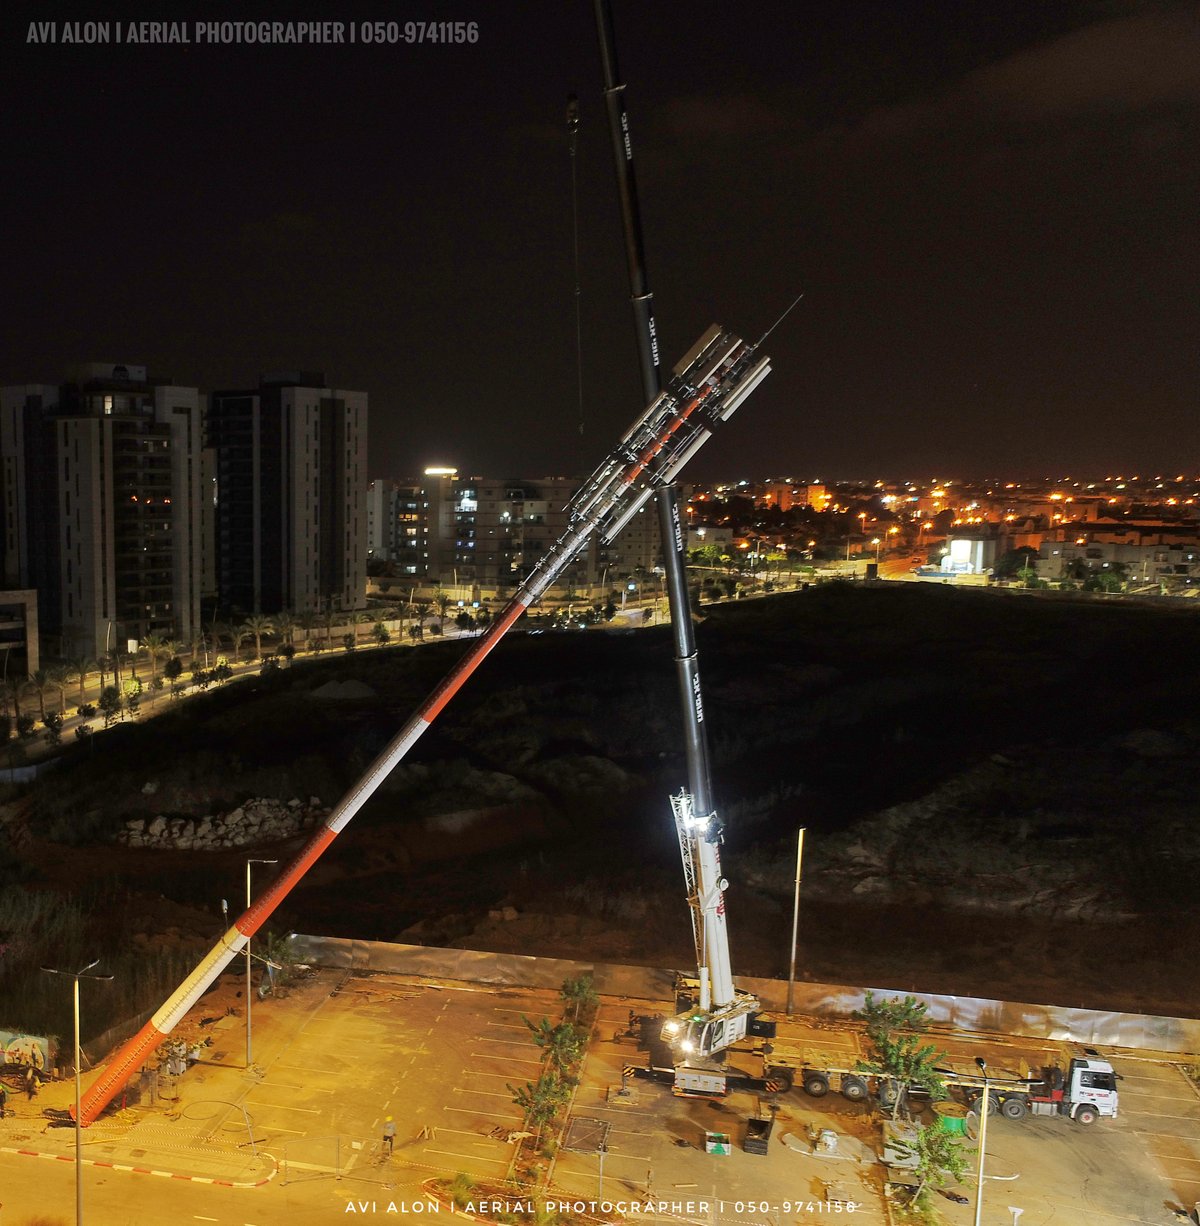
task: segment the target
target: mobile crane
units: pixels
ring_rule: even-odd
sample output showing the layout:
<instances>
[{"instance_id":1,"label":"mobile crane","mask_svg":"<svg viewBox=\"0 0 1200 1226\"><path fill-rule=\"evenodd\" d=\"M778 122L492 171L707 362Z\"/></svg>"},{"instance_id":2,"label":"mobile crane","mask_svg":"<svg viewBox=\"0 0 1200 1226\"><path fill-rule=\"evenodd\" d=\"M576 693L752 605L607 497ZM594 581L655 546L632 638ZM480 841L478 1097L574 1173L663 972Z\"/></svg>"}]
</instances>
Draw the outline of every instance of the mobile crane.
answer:
<instances>
[{"instance_id":1,"label":"mobile crane","mask_svg":"<svg viewBox=\"0 0 1200 1226\"><path fill-rule=\"evenodd\" d=\"M688 786L672 799L689 898L698 970L696 998L680 1016L667 1024L663 1036L675 1052L676 1086L706 1085L717 1072L708 1066L711 1058L746 1036L761 1003L754 996L738 991L733 984L723 894L727 884L721 876L719 853L722 827L712 800L698 657L690 613L685 564L686 530L682 525L675 486L665 481L656 493L685 736ZM604 81L604 93L622 217L630 290L644 401L652 401L659 387L658 342L646 269L624 83L620 79L609 0L593 0Z\"/></svg>"},{"instance_id":2,"label":"mobile crane","mask_svg":"<svg viewBox=\"0 0 1200 1226\"><path fill-rule=\"evenodd\" d=\"M770 372L769 359L754 347L718 325L711 326L676 367L666 387L648 403L616 445L568 502L568 526L519 587L515 595L401 728L257 901L230 927L147 1023L114 1054L80 1103L80 1122L91 1123L159 1046L262 925L423 734L501 638L554 581L594 533L611 541L657 490L669 482Z\"/></svg>"}]
</instances>

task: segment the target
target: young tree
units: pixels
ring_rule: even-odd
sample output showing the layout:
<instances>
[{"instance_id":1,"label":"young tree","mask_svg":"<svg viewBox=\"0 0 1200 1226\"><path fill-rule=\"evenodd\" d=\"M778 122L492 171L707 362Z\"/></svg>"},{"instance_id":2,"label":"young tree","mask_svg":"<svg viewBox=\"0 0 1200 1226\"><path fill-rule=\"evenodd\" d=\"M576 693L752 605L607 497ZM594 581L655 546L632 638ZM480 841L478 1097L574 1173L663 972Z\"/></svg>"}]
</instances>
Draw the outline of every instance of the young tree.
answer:
<instances>
[{"instance_id":1,"label":"young tree","mask_svg":"<svg viewBox=\"0 0 1200 1226\"><path fill-rule=\"evenodd\" d=\"M390 640L390 634L383 622L380 621L375 624L373 631L373 636L378 646L385 646Z\"/></svg>"},{"instance_id":2,"label":"young tree","mask_svg":"<svg viewBox=\"0 0 1200 1226\"><path fill-rule=\"evenodd\" d=\"M116 686L107 686L101 692L99 698L99 708L104 718L104 728L110 727L113 720L119 716L122 708L122 696Z\"/></svg>"},{"instance_id":3,"label":"young tree","mask_svg":"<svg viewBox=\"0 0 1200 1226\"><path fill-rule=\"evenodd\" d=\"M564 1003L564 1007L570 1009L572 1021L577 1024L582 1014L590 1009L598 1003L598 998L591 975L585 974L564 981L559 993Z\"/></svg>"},{"instance_id":4,"label":"young tree","mask_svg":"<svg viewBox=\"0 0 1200 1226\"><path fill-rule=\"evenodd\" d=\"M871 1047L870 1059L859 1062L859 1068L895 1082L896 1092L892 1110L893 1118L898 1115L910 1087L917 1086L935 1096L944 1095L945 1086L935 1067L944 1054L930 1044L921 1044L921 1037L928 1028L927 1007L910 996L885 1000L876 998L870 989L866 993L863 1010L854 1012L854 1017L865 1022L866 1035Z\"/></svg>"},{"instance_id":5,"label":"young tree","mask_svg":"<svg viewBox=\"0 0 1200 1226\"><path fill-rule=\"evenodd\" d=\"M931 1125L918 1127L912 1139L896 1138L895 1147L903 1156L915 1158L916 1164L910 1172L918 1181L908 1207L927 1217L934 1216L931 1192L951 1182L959 1183L968 1170L968 1154L975 1151L968 1150L937 1122Z\"/></svg>"},{"instance_id":6,"label":"young tree","mask_svg":"<svg viewBox=\"0 0 1200 1226\"><path fill-rule=\"evenodd\" d=\"M554 1067L566 1077L579 1059L582 1051L584 1036L576 1027L565 1021L554 1025L545 1016L536 1024L522 1014L525 1023L532 1033L535 1042L550 1058Z\"/></svg>"},{"instance_id":7,"label":"young tree","mask_svg":"<svg viewBox=\"0 0 1200 1226\"><path fill-rule=\"evenodd\" d=\"M455 618L455 624L462 632L467 633L474 629L475 623L471 615L464 608Z\"/></svg>"},{"instance_id":8,"label":"young tree","mask_svg":"<svg viewBox=\"0 0 1200 1226\"><path fill-rule=\"evenodd\" d=\"M570 1097L571 1085L562 1079L558 1072L551 1070L542 1073L536 1083L526 1082L524 1086L517 1088L508 1083L507 1087L513 1095L513 1101L525 1114L528 1121L536 1129L535 1144L539 1146L543 1129L553 1118Z\"/></svg>"},{"instance_id":9,"label":"young tree","mask_svg":"<svg viewBox=\"0 0 1200 1226\"><path fill-rule=\"evenodd\" d=\"M57 746L60 742L63 723L63 718L60 712L50 712L43 721L43 725L46 731L46 738L48 743L53 746Z\"/></svg>"}]
</instances>

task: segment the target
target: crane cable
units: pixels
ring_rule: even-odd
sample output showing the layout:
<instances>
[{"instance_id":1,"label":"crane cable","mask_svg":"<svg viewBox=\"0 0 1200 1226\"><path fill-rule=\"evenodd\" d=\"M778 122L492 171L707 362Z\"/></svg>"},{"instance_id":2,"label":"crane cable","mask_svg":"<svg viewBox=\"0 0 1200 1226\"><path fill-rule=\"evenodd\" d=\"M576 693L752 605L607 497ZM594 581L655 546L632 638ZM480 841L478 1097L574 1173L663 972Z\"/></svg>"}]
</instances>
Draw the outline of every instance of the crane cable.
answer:
<instances>
[{"instance_id":1,"label":"crane cable","mask_svg":"<svg viewBox=\"0 0 1200 1226\"><path fill-rule=\"evenodd\" d=\"M578 131L580 119L578 95L569 94L567 104L567 120L568 144L571 166L573 228L574 283L578 409L578 432L581 438L585 433L582 347L581 298L579 242L578 194L576 164Z\"/></svg>"}]
</instances>

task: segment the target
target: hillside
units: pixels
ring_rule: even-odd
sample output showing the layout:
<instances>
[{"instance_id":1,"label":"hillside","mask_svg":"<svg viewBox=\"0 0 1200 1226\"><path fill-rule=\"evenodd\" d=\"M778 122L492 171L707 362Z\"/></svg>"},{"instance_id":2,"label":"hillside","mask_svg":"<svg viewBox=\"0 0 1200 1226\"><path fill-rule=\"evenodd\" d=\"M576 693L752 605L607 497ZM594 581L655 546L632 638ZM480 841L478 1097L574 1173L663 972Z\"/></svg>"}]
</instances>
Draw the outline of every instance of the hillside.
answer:
<instances>
[{"instance_id":1,"label":"hillside","mask_svg":"<svg viewBox=\"0 0 1200 1226\"><path fill-rule=\"evenodd\" d=\"M736 968L743 973L786 975L796 827L807 827L800 965L814 979L1187 1014L1200 1009L1195 973L1161 954L1200 937L1200 911L1190 887L1200 855L1194 818L1200 726L1190 707L1200 654L1195 614L1116 602L1083 604L917 585L834 586L706 610L698 635L716 794L728 829L724 857ZM677 694L668 633L512 634L286 903L278 925L313 932L687 966L691 939L667 794L684 782ZM110 841L130 819L224 814L253 796L335 802L462 648L450 643L327 658L183 702L162 717L103 736L22 798L24 841L6 850L0 988L12 1007L33 1012L47 1004L39 989L19 990L37 951L11 907L32 894L78 901L54 959L100 948L117 959L137 999L156 993L150 961L166 975L221 930L220 899L242 897L246 851L151 851ZM360 680L372 696L335 703L313 695L330 681ZM253 851L286 859L298 842Z\"/></svg>"}]
</instances>

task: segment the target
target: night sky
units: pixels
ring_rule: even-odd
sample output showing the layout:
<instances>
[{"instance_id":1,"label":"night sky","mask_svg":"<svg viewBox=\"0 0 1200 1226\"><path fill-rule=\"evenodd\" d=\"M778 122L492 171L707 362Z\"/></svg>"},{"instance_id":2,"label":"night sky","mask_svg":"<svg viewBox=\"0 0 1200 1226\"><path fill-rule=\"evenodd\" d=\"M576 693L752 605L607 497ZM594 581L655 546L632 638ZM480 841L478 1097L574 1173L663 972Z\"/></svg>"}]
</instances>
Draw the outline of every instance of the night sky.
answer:
<instances>
[{"instance_id":1,"label":"night sky","mask_svg":"<svg viewBox=\"0 0 1200 1226\"><path fill-rule=\"evenodd\" d=\"M800 291L806 298L768 342L776 371L688 471L691 477L1021 476L1200 470L1197 345L1200 23L1195 6L1071 0L974 3L613 3L639 179L649 275L667 367L715 320L755 340ZM253 384L261 370L322 369L336 385L370 392L372 476L403 476L435 461L490 475L546 475L590 470L632 419L641 398L595 29L589 0L226 7L198 0L190 5L98 5L71 15L102 20L325 19L476 20L474 46L40 46L27 43L28 21L66 18L63 6L6 5L0 18L5 318L0 383L57 382L78 359L148 364L152 372L207 389ZM571 175L564 107L572 91L583 106L578 160L585 405L581 440L576 385Z\"/></svg>"}]
</instances>

